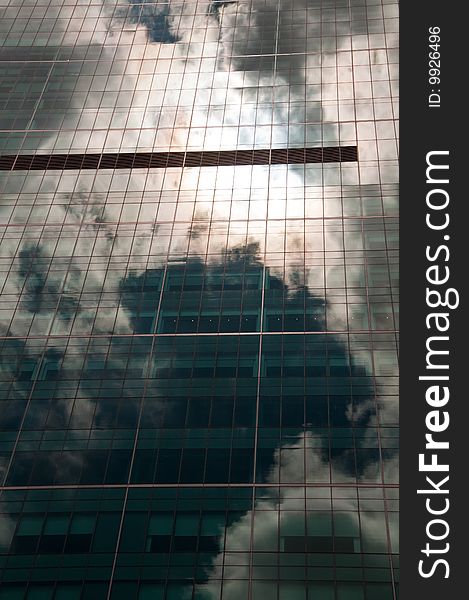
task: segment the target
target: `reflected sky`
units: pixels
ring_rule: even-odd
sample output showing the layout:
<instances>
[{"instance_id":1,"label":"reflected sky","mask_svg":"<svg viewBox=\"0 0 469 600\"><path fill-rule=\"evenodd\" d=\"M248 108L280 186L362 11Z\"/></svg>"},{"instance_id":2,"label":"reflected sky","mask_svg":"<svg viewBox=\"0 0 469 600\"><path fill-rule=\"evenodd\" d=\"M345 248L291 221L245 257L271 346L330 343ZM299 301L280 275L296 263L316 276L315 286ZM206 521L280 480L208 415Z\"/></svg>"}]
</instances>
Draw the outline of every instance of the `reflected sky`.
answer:
<instances>
[{"instance_id":1,"label":"reflected sky","mask_svg":"<svg viewBox=\"0 0 469 600\"><path fill-rule=\"evenodd\" d=\"M53 449L46 458L32 456L61 442L58 437L23 453L21 437L15 438L3 458L5 475L10 465L10 449L16 449L8 484L126 482L132 467L142 482L163 482L172 469L160 470L158 451L196 483L205 477L203 467L222 448L230 454L233 482L355 484L396 484L396 454L389 430L397 423L395 395L397 310L395 292L397 276L396 3L286 0L56 3L31 7L17 0L5 7L2 17L4 40L0 57L2 73L1 154L259 149L357 144L360 161L355 164L286 165L75 172L0 172L2 238L0 248L3 280L0 331L4 337L2 381L11 386L4 426L9 431L73 431L80 451ZM249 547L250 525L257 511L260 543L269 548L281 527L296 529L296 515L279 525L276 509L296 507L296 497L285 489L280 499L265 495L227 529L226 535L238 549ZM256 573L251 557L242 566L224 567L222 553L215 555L205 587L206 598L215 598L221 568L233 581L224 592L224 598L242 598L244 573ZM152 448L135 433L137 426L151 430L207 429L203 457L196 442L171 447L163 436ZM129 429L129 439L104 443L99 460L89 442L92 430ZM371 512L361 520L362 544L384 524ZM207 388L232 379L241 383L228 385L206 402ZM238 432L218 440L210 428ZM188 379L192 389L177 389L175 381ZM267 432L265 439L252 433L258 424ZM96 379L107 372L97 394ZM114 446L116 459L103 455Z\"/></svg>"}]
</instances>

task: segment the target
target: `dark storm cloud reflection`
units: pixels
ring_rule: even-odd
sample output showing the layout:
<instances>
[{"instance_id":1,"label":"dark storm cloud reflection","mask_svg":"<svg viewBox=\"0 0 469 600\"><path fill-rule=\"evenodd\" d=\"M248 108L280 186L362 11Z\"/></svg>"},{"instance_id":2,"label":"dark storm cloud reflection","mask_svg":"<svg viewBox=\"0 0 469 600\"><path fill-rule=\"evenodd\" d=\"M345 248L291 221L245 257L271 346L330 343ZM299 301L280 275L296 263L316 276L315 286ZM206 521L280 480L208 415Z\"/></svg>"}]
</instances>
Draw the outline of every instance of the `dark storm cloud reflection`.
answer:
<instances>
[{"instance_id":1,"label":"dark storm cloud reflection","mask_svg":"<svg viewBox=\"0 0 469 600\"><path fill-rule=\"evenodd\" d=\"M206 265L197 258L167 268L159 321L155 322L163 271L155 268L123 279L120 285L121 301L135 334L150 334L156 330L169 336L156 338L156 352L151 337L83 339L82 344L65 350L58 344L52 348L16 339L4 341L2 380L12 380L18 397L13 413L7 410L0 417L3 427L16 430L25 410L23 428L27 430L110 428L136 428L141 408L141 429L219 427L252 428L251 416L255 414L258 352L258 336L237 336L237 332L258 332L260 320L258 310L264 267L256 255L256 245L225 252L223 262ZM264 330L310 332L296 337L276 335L263 337L260 426L275 429L288 428L287 450L299 449L312 434L322 441L319 453L327 464L330 440L325 428L366 428L374 421L373 384L364 367L357 363L337 336L320 334L325 326L321 316L324 302L310 294L304 286L288 284L267 272L266 277ZM131 452L123 449L109 453L90 450L60 452L16 453L7 481L9 485L43 484L120 483L127 481ZM350 448L334 450L331 458L337 473L352 481L377 477L379 458L377 449L356 441L358 452ZM185 460L179 449L168 453L168 468L155 472L156 451L137 451L133 480L139 483L169 483L177 481L178 465L171 462ZM259 451L257 477L258 482L277 480L303 483L305 472L287 473L279 457L282 447ZM46 313L51 291L33 268L26 288L39 316ZM235 483L250 483L253 455L249 449L231 457ZM208 401L205 392L187 403L194 389L206 390L223 379L234 392ZM351 390L327 397L327 392L311 394L312 388L326 386L326 378L331 386L345 386ZM184 483L201 483L196 467L186 472ZM280 380L303 390L299 393L280 392ZM233 334L226 338L215 336L185 337L192 332ZM213 480L223 484L225 475L214 467ZM62 393L66 389L78 389L77 400ZM150 386L154 393L145 395L141 406L143 387ZM26 408L26 399L35 387L36 392ZM236 392L235 377L245 394ZM174 386L183 390L174 397ZM307 478L315 480L314 471Z\"/></svg>"}]
</instances>

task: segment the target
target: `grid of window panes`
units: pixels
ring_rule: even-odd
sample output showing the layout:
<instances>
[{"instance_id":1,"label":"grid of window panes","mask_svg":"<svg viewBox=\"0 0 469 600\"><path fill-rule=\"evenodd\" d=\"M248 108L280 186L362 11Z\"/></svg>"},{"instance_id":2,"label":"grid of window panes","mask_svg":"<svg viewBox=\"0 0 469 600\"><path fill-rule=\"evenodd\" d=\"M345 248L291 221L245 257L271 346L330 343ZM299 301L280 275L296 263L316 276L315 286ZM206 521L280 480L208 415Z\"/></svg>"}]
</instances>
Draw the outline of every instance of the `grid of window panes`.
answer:
<instances>
[{"instance_id":1,"label":"grid of window panes","mask_svg":"<svg viewBox=\"0 0 469 600\"><path fill-rule=\"evenodd\" d=\"M397 600L397 310L397 2L393 0L0 0L0 155L231 151L358 146L358 162L268 164L65 170L0 170L0 600Z\"/></svg>"}]
</instances>

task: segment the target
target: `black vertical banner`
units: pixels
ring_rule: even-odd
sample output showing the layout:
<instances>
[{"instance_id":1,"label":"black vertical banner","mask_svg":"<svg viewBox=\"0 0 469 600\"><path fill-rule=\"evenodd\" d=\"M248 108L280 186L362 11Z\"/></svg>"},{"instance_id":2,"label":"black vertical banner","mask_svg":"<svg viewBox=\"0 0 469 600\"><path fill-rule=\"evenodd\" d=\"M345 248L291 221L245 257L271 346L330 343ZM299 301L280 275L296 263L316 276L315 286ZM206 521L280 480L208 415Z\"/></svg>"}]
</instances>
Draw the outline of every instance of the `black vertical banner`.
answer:
<instances>
[{"instance_id":1,"label":"black vertical banner","mask_svg":"<svg viewBox=\"0 0 469 600\"><path fill-rule=\"evenodd\" d=\"M469 32L460 4L428 0L424 2L406 2L401 5L400 21L401 113L401 309L402 319L400 352L401 364L400 407L401 439L401 515L400 520L401 576L400 599L450 600L464 597L468 537L469 507L466 484L469 479L469 425L466 417L469 400L465 382L469 368L469 355L466 342L468 329L467 280L469 272L468 192L464 185L469 169L465 160L468 146L467 55Z\"/></svg>"}]
</instances>

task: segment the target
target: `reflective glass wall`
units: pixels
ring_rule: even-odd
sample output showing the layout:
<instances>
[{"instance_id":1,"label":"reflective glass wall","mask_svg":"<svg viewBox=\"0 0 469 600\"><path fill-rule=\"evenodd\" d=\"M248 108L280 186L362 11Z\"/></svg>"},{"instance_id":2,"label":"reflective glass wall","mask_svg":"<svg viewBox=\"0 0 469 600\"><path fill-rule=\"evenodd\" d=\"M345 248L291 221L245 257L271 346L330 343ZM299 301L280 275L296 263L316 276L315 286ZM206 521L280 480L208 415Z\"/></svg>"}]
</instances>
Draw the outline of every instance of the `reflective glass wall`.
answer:
<instances>
[{"instance_id":1,"label":"reflective glass wall","mask_svg":"<svg viewBox=\"0 0 469 600\"><path fill-rule=\"evenodd\" d=\"M397 600L397 125L397 2L393 0L166 0L0 0L0 578L0 600Z\"/></svg>"}]
</instances>

